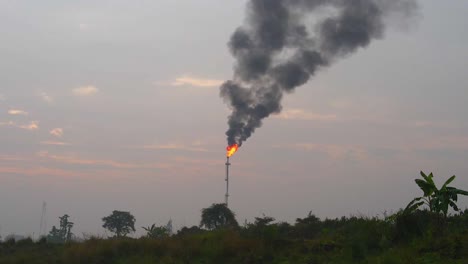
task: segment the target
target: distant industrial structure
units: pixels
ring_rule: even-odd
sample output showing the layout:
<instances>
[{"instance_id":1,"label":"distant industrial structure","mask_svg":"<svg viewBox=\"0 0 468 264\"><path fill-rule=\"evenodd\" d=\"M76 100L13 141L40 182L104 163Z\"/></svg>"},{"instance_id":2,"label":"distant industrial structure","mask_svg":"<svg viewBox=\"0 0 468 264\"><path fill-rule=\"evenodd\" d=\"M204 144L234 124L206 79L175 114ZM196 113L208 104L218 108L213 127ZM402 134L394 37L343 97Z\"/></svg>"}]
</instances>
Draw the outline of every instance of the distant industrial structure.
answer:
<instances>
[{"instance_id":1,"label":"distant industrial structure","mask_svg":"<svg viewBox=\"0 0 468 264\"><path fill-rule=\"evenodd\" d=\"M42 210L40 222L40 229L38 234L39 238L42 236L46 236L47 234L47 223L46 210L47 204L44 200L43 202L42 206Z\"/></svg>"},{"instance_id":2,"label":"distant industrial structure","mask_svg":"<svg viewBox=\"0 0 468 264\"><path fill-rule=\"evenodd\" d=\"M173 228L172 219L170 219L166 225L166 229L169 236L173 235Z\"/></svg>"},{"instance_id":3,"label":"distant industrial structure","mask_svg":"<svg viewBox=\"0 0 468 264\"><path fill-rule=\"evenodd\" d=\"M227 160L225 164L226 166L226 176L225 180L226 182L226 186L225 203L227 207L228 205L229 189L229 166L231 165L229 161L229 157L227 157Z\"/></svg>"}]
</instances>

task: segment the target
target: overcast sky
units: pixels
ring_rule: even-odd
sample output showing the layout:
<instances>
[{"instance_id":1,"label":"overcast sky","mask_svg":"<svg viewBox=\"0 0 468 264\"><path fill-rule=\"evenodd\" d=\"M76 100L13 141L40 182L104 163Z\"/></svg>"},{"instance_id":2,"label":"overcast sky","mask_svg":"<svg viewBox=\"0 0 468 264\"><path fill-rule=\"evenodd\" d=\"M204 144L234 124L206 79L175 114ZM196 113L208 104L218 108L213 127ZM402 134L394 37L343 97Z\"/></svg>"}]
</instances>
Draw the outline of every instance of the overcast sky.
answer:
<instances>
[{"instance_id":1,"label":"overcast sky","mask_svg":"<svg viewBox=\"0 0 468 264\"><path fill-rule=\"evenodd\" d=\"M69 214L76 233L104 234L101 218L116 210L130 211L136 218L138 230L153 223L163 225L172 217L175 228L199 224L201 209L224 200L225 155L228 108L219 96L219 84L232 77L233 60L226 46L231 33L244 21L245 1L194 0L38 1L0 0L0 233L2 237L12 233L30 235L39 233L42 203L47 202L47 229L59 224L58 216ZM282 113L269 118L231 159L230 206L241 223L263 214L291 222L311 211L321 218L364 214L370 216L398 210L421 193L414 182L421 170L434 173L438 184L452 175L457 175L454 186L468 190L468 17L468 1L421 0L419 14L409 26L397 22L388 28L385 38L321 71L306 84L284 98ZM460 198L459 206L468 208L468 198Z\"/></svg>"}]
</instances>

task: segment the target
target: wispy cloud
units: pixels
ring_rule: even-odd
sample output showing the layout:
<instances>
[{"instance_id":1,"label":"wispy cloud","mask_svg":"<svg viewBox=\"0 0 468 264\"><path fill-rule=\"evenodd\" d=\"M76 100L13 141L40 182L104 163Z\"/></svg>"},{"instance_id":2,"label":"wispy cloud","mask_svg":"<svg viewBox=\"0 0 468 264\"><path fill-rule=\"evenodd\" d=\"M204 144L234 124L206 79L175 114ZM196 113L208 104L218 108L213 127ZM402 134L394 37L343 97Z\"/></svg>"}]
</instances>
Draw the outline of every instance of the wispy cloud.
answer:
<instances>
[{"instance_id":1,"label":"wispy cloud","mask_svg":"<svg viewBox=\"0 0 468 264\"><path fill-rule=\"evenodd\" d=\"M39 121L32 121L28 124L23 125L19 125L16 123L12 121L7 121L9 122L0 122L0 126L14 127L29 130L35 130L39 129Z\"/></svg>"},{"instance_id":2,"label":"wispy cloud","mask_svg":"<svg viewBox=\"0 0 468 264\"><path fill-rule=\"evenodd\" d=\"M31 121L30 123L26 125L21 125L17 127L28 130L35 130L39 129L39 125L38 127L39 122L37 121Z\"/></svg>"},{"instance_id":3,"label":"wispy cloud","mask_svg":"<svg viewBox=\"0 0 468 264\"><path fill-rule=\"evenodd\" d=\"M15 123L13 121L10 121L6 122L0 122L0 126L15 126Z\"/></svg>"},{"instance_id":4,"label":"wispy cloud","mask_svg":"<svg viewBox=\"0 0 468 264\"><path fill-rule=\"evenodd\" d=\"M24 158L19 156L11 155L0 155L0 161L23 161L27 159Z\"/></svg>"},{"instance_id":5,"label":"wispy cloud","mask_svg":"<svg viewBox=\"0 0 468 264\"><path fill-rule=\"evenodd\" d=\"M90 25L85 23L80 23L78 26L78 28L81 30L79 31L84 31L88 29Z\"/></svg>"},{"instance_id":6,"label":"wispy cloud","mask_svg":"<svg viewBox=\"0 0 468 264\"><path fill-rule=\"evenodd\" d=\"M41 145L45 145L62 146L70 146L71 144L71 143L56 141L41 141L40 143Z\"/></svg>"},{"instance_id":7,"label":"wispy cloud","mask_svg":"<svg viewBox=\"0 0 468 264\"><path fill-rule=\"evenodd\" d=\"M51 103L54 101L54 98L46 93L45 92L41 92L43 93L40 93L39 97L40 95L40 97L44 102Z\"/></svg>"},{"instance_id":8,"label":"wispy cloud","mask_svg":"<svg viewBox=\"0 0 468 264\"><path fill-rule=\"evenodd\" d=\"M432 150L468 150L468 136L445 136L443 137L431 138L418 140L407 144L404 146L406 149L421 150L425 151Z\"/></svg>"},{"instance_id":9,"label":"wispy cloud","mask_svg":"<svg viewBox=\"0 0 468 264\"><path fill-rule=\"evenodd\" d=\"M287 120L301 120L322 121L332 121L337 119L337 116L334 114L320 114L312 112L309 112L305 110L301 109L289 109L284 111L279 114L274 116L275 118Z\"/></svg>"},{"instance_id":10,"label":"wispy cloud","mask_svg":"<svg viewBox=\"0 0 468 264\"><path fill-rule=\"evenodd\" d=\"M183 76L176 78L172 83L171 81L170 85L175 86L181 86L185 85L199 87L216 87L220 86L223 82L222 80L203 78L190 76Z\"/></svg>"},{"instance_id":11,"label":"wispy cloud","mask_svg":"<svg viewBox=\"0 0 468 264\"><path fill-rule=\"evenodd\" d=\"M201 152L208 152L208 150L202 146L203 144L197 141L191 144L174 143L156 144L145 145L141 147L138 147L138 148L150 150L178 150L182 151Z\"/></svg>"},{"instance_id":12,"label":"wispy cloud","mask_svg":"<svg viewBox=\"0 0 468 264\"><path fill-rule=\"evenodd\" d=\"M54 136L57 137L62 137L63 135L63 129L61 128L55 128L51 130L50 129L49 133Z\"/></svg>"},{"instance_id":13,"label":"wispy cloud","mask_svg":"<svg viewBox=\"0 0 468 264\"><path fill-rule=\"evenodd\" d=\"M90 96L95 94L98 93L99 90L94 86L85 86L81 87L75 88L72 90L72 93L76 96Z\"/></svg>"},{"instance_id":14,"label":"wispy cloud","mask_svg":"<svg viewBox=\"0 0 468 264\"><path fill-rule=\"evenodd\" d=\"M92 166L100 166L116 168L121 169L163 169L167 168L167 165L158 163L142 164L138 163L122 162L112 160L100 159L85 159L75 156L71 155L65 156L49 154L48 152L40 152L36 154L40 157L62 163L71 164L83 165Z\"/></svg>"},{"instance_id":15,"label":"wispy cloud","mask_svg":"<svg viewBox=\"0 0 468 264\"><path fill-rule=\"evenodd\" d=\"M22 110L16 109L10 109L8 112L8 114L13 115L28 115L28 112Z\"/></svg>"},{"instance_id":16,"label":"wispy cloud","mask_svg":"<svg viewBox=\"0 0 468 264\"><path fill-rule=\"evenodd\" d=\"M278 145L272 146L275 148L285 148L298 150L303 151L315 151L325 153L332 159L341 159L349 157L359 161L365 160L369 157L368 152L364 147L353 145L326 144L308 143L295 143L297 144Z\"/></svg>"},{"instance_id":17,"label":"wispy cloud","mask_svg":"<svg viewBox=\"0 0 468 264\"><path fill-rule=\"evenodd\" d=\"M43 166L37 167L26 168L22 167L14 167L12 166L8 167L4 166L0 166L0 174L14 174L30 176L43 176L66 177L89 177L94 175L92 175L75 171L44 167Z\"/></svg>"}]
</instances>

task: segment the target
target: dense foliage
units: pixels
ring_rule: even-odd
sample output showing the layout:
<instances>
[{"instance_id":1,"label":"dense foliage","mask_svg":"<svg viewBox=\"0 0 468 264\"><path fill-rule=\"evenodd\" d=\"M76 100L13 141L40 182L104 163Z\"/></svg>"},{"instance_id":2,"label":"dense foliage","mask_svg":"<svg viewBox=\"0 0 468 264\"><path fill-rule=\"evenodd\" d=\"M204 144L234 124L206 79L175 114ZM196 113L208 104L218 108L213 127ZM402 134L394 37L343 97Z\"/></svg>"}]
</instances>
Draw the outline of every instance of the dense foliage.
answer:
<instances>
[{"instance_id":1,"label":"dense foliage","mask_svg":"<svg viewBox=\"0 0 468 264\"><path fill-rule=\"evenodd\" d=\"M227 228L229 227L234 228L239 226L235 218L235 214L228 208L226 204L220 203L222 204L214 204L207 208L202 209L202 212L200 226L212 230L222 228Z\"/></svg>"},{"instance_id":2,"label":"dense foliage","mask_svg":"<svg viewBox=\"0 0 468 264\"><path fill-rule=\"evenodd\" d=\"M468 259L468 209L460 213L456 204L458 194L467 195L466 191L447 186L454 180L455 176L449 178L440 189L435 186L432 173L428 175L421 172L422 180L417 178L416 183L424 191L424 196L416 198L403 210L383 218L356 216L322 220L310 212L303 218L297 218L295 223L275 222L275 218L268 216L256 217L254 222L239 226L232 211L224 204L215 204L202 210L200 226L184 227L173 236L171 220L166 227L153 225L144 228L146 235L138 239L124 237L130 232L134 230L135 218L128 212L115 211L109 216L103 218L104 227L117 234L112 238L88 238L80 242L70 240L72 223L68 221L68 214L60 218L60 230L54 227L49 236L34 242L30 238L18 241L11 239L0 243L0 263L61 264L131 264L146 264L150 263L173 264L206 264L210 263L237 264L309 264L332 263L340 264L355 263L397 264L402 263L414 264L423 263L466 264ZM456 214L448 215L448 206L455 210ZM60 239L62 243L52 243L54 237ZM428 205L426 210L419 209L424 205Z\"/></svg>"},{"instance_id":3,"label":"dense foliage","mask_svg":"<svg viewBox=\"0 0 468 264\"><path fill-rule=\"evenodd\" d=\"M69 216L66 214L61 217L59 217L60 223L60 227L58 228L57 229L54 225L51 230L47 236L47 241L53 243L63 243L72 239L73 235L71 231L72 227L73 227L74 223L68 220Z\"/></svg>"},{"instance_id":4,"label":"dense foliage","mask_svg":"<svg viewBox=\"0 0 468 264\"><path fill-rule=\"evenodd\" d=\"M293 264L331 263L465 263L468 258L468 210L452 216L447 216L447 224L443 226L438 225L439 214L419 210L409 214L398 213L384 219L360 217L344 217L337 219L320 219L310 213L305 218L298 218L294 224L282 223L273 223L273 218L265 216L257 218L254 223L246 223L242 228L221 228L211 231L194 227L181 229L176 235L153 238L143 237L138 239L126 238L91 238L83 242L70 242L63 244L47 243L45 239L34 243L30 238L16 242L12 240L0 243L0 263L31 263L66 264L130 263L134 264L145 263L267 263Z\"/></svg>"},{"instance_id":5,"label":"dense foliage","mask_svg":"<svg viewBox=\"0 0 468 264\"><path fill-rule=\"evenodd\" d=\"M125 236L131 232L135 232L135 228L134 225L136 220L134 216L129 212L114 210L111 215L102 218L103 223L103 228L107 229L118 237Z\"/></svg>"},{"instance_id":6,"label":"dense foliage","mask_svg":"<svg viewBox=\"0 0 468 264\"><path fill-rule=\"evenodd\" d=\"M141 227L147 232L146 236L149 238L163 238L169 236L169 231L166 227L162 226L156 226L156 224L152 224L151 226L145 227Z\"/></svg>"},{"instance_id":7,"label":"dense foliage","mask_svg":"<svg viewBox=\"0 0 468 264\"><path fill-rule=\"evenodd\" d=\"M448 212L449 206L455 211L460 211L456 203L458 200L458 195L468 195L467 191L455 188L447 185L453 182L456 177L455 175L449 178L443 185L440 189L437 188L433 180L433 174L431 173L428 175L421 171L420 173L423 179L415 179L416 184L420 187L424 194L422 197L418 197L409 203L405 210L407 212L413 211L421 206L426 205L431 212L438 213L442 213L446 217Z\"/></svg>"}]
</instances>

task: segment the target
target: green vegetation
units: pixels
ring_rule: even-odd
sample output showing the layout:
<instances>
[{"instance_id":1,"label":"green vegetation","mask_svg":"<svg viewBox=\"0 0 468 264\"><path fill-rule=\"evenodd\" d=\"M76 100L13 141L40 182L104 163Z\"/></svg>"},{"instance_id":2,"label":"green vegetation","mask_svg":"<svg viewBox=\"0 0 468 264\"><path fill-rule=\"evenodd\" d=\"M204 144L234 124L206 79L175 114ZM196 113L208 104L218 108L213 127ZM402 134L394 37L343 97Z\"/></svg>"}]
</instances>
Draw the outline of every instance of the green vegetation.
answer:
<instances>
[{"instance_id":1,"label":"green vegetation","mask_svg":"<svg viewBox=\"0 0 468 264\"><path fill-rule=\"evenodd\" d=\"M205 227L210 230L214 230L215 229L232 227L233 228L238 227L238 224L235 218L235 214L224 204L214 204L207 208L202 209L202 213L200 225L201 227Z\"/></svg>"},{"instance_id":2,"label":"green vegetation","mask_svg":"<svg viewBox=\"0 0 468 264\"><path fill-rule=\"evenodd\" d=\"M141 227L147 232L146 236L149 238L163 238L169 236L169 231L166 227L162 226L157 227L155 224L150 225L152 226L146 227Z\"/></svg>"},{"instance_id":3,"label":"green vegetation","mask_svg":"<svg viewBox=\"0 0 468 264\"><path fill-rule=\"evenodd\" d=\"M115 233L116 237L124 237L131 232L135 232L135 228L134 225L136 220L134 216L129 213L131 212L120 211L114 210L111 215L106 217L102 218L103 223L103 228L108 229L110 232Z\"/></svg>"},{"instance_id":4,"label":"green vegetation","mask_svg":"<svg viewBox=\"0 0 468 264\"><path fill-rule=\"evenodd\" d=\"M138 239L125 237L132 229L134 217L128 211L124 216L132 221L123 221L127 227L125 231L113 229L117 236L110 238L89 238L82 242L68 241L62 244L50 243L45 239L35 242L30 239L17 241L9 240L0 243L0 263L21 263L76 264L80 263L93 264L109 263L127 264L169 263L180 264L191 263L195 264L220 263L232 264L267 263L279 264L362 263L390 264L405 263L431 263L466 264L468 257L468 210L451 214L445 211L443 203L450 201L456 206L448 205L457 210L455 193L460 194L465 192L448 186L454 180L452 176L440 190L432 186L432 191L427 187L433 185L432 176L422 173L424 181L415 181L424 190L424 196L416 199L405 209L383 218L373 217L345 217L333 219L321 219L309 212L304 218L297 218L295 223L276 222L272 216L256 217L254 222L239 226L232 211L223 204L215 204L202 210L200 227L195 226L182 228L175 235L171 235L165 227L153 225L144 228L146 235ZM103 219L105 223L116 222L113 216L119 214L113 214ZM419 209L425 203L429 208ZM445 192L453 192L445 197Z\"/></svg>"},{"instance_id":5,"label":"green vegetation","mask_svg":"<svg viewBox=\"0 0 468 264\"><path fill-rule=\"evenodd\" d=\"M455 179L455 175L449 178L443 185L440 189L437 188L433 180L433 174L431 173L428 175L421 171L420 173L424 180L418 179L415 180L416 184L417 184L425 194L421 197L416 198L409 203L405 210L407 212L411 212L423 205L427 205L430 211L434 213L442 213L446 218L448 211L450 205L455 211L459 211L456 203L458 199L458 195L468 195L468 192L463 190L447 186Z\"/></svg>"},{"instance_id":6,"label":"green vegetation","mask_svg":"<svg viewBox=\"0 0 468 264\"><path fill-rule=\"evenodd\" d=\"M56 228L54 225L51 230L47 236L47 241L53 243L64 243L71 240L73 235L71 231L72 228L74 224L73 222L68 221L69 216L66 214L61 217L59 217L60 223L60 228Z\"/></svg>"}]
</instances>

